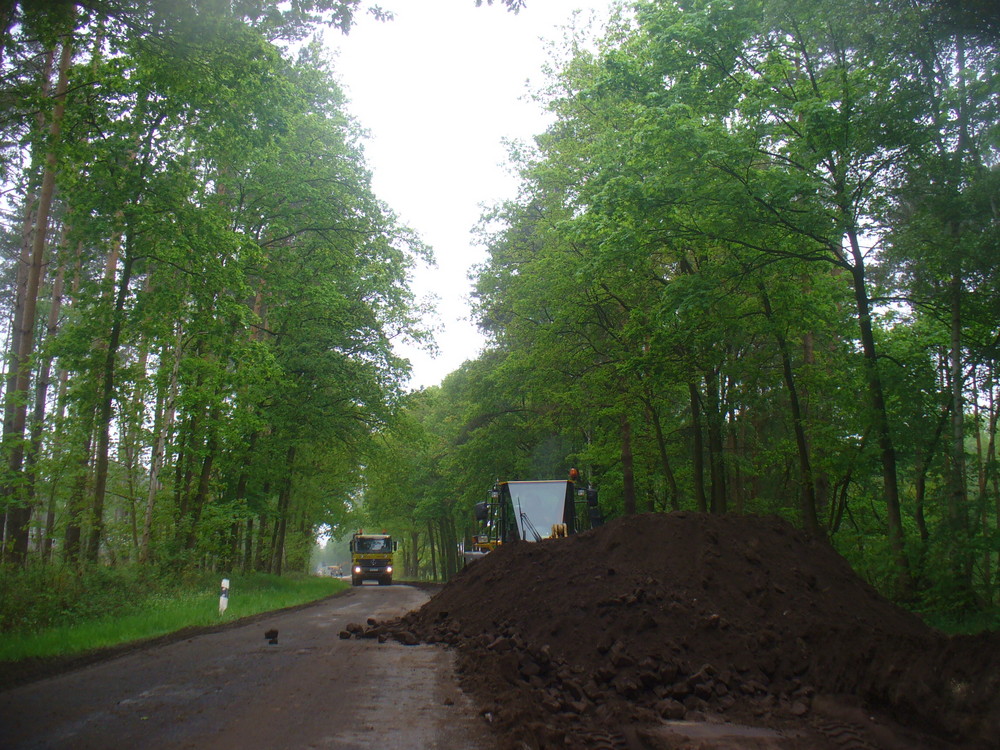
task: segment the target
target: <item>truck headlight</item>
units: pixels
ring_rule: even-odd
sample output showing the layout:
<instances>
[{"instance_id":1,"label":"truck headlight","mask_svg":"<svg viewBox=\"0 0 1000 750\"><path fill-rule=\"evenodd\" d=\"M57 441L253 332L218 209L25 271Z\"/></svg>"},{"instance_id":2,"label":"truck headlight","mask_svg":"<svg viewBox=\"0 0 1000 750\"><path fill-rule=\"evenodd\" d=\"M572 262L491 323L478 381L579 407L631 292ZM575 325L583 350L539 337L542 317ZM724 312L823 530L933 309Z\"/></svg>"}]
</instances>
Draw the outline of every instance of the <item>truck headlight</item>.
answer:
<instances>
[{"instance_id":1,"label":"truck headlight","mask_svg":"<svg viewBox=\"0 0 1000 750\"><path fill-rule=\"evenodd\" d=\"M387 573L391 574L393 570L392 566L387 566L386 571Z\"/></svg>"},{"instance_id":2,"label":"truck headlight","mask_svg":"<svg viewBox=\"0 0 1000 750\"><path fill-rule=\"evenodd\" d=\"M362 568L359 566L355 566L353 570L353 571L355 574L359 574L362 572Z\"/></svg>"}]
</instances>

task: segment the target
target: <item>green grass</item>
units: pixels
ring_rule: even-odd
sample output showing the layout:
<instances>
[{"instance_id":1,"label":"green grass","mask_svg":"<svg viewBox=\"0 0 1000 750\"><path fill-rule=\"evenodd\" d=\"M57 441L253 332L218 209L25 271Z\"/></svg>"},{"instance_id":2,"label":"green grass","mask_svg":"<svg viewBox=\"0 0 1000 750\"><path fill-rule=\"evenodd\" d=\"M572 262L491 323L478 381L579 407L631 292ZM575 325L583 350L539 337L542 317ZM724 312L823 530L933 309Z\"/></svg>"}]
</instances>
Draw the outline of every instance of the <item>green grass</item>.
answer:
<instances>
[{"instance_id":1,"label":"green grass","mask_svg":"<svg viewBox=\"0 0 1000 750\"><path fill-rule=\"evenodd\" d=\"M53 624L46 627L15 628L6 632L0 640L0 661L15 661L36 657L67 656L101 648L157 637L189 627L216 625L252 615L314 601L347 588L349 584L335 579L302 576L280 577L263 574L253 574L244 576L231 576L228 607L224 615L219 615L219 576L204 576L173 591L157 591L145 597L134 597L132 604L119 607L114 615L96 616Z\"/></svg>"}]
</instances>

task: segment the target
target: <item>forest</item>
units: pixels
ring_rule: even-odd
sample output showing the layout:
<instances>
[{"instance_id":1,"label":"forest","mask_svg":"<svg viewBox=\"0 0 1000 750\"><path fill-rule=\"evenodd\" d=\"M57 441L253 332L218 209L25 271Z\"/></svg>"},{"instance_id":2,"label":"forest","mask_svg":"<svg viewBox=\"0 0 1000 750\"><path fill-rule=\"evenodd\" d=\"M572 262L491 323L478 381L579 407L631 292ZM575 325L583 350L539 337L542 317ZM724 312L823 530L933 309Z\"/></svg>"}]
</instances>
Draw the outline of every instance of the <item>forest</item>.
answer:
<instances>
[{"instance_id":1,"label":"forest","mask_svg":"<svg viewBox=\"0 0 1000 750\"><path fill-rule=\"evenodd\" d=\"M674 511L779 514L832 543L880 591L916 609L961 613L997 611L1000 548L997 462L998 226L998 80L996 19L962 17L933 2L642 2L623 9L597 39L571 38L560 51L539 100L555 120L533 143L512 145L510 158L522 181L518 196L484 214L478 234L489 255L474 277L476 318L490 340L486 350L435 388L411 397L402 423L369 473L373 504L415 535L441 539L438 569L453 570L450 548L468 526L468 507L496 479L564 478L572 466L598 488L606 515Z\"/></svg>"},{"instance_id":2,"label":"forest","mask_svg":"<svg viewBox=\"0 0 1000 750\"><path fill-rule=\"evenodd\" d=\"M565 478L572 467L599 490L605 516L676 511L778 514L828 541L883 593L915 610L996 624L1000 597L1000 479L996 451L1000 325L1000 75L997 14L940 0L646 0L621 6L597 33L577 32L554 47L545 85L533 93L553 123L530 142L510 143L509 162L521 180L517 195L485 211L475 235L488 254L471 279L474 313L488 346L437 386L410 393L396 341L429 342L429 328L410 286L412 270L434 254L372 190L361 125L354 120L317 32L330 26L347 33L359 12L391 20L391 11L354 0L149 0L138 9L116 0L45 3L0 1L0 142L4 429L0 480L4 567L156 566L161 570L305 570L318 537L376 524L400 538L403 576L448 579L460 566L459 546L474 527L471 509L497 479Z\"/></svg>"}]
</instances>

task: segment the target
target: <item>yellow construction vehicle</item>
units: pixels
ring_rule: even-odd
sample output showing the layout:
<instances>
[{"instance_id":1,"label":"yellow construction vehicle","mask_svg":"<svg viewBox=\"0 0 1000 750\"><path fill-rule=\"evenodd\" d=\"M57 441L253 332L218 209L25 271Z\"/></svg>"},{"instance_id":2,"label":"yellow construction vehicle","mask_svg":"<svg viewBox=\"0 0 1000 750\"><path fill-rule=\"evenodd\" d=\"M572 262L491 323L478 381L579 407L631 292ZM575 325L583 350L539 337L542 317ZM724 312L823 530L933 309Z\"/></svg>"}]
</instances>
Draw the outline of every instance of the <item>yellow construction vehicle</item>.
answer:
<instances>
[{"instance_id":1,"label":"yellow construction vehicle","mask_svg":"<svg viewBox=\"0 0 1000 750\"><path fill-rule=\"evenodd\" d=\"M398 545L388 534L365 534L362 529L354 533L350 543L350 549L352 556L351 578L353 586L360 586L364 580L376 580L381 585L391 585L393 575L393 554L396 550Z\"/></svg>"},{"instance_id":2,"label":"yellow construction vehicle","mask_svg":"<svg viewBox=\"0 0 1000 750\"><path fill-rule=\"evenodd\" d=\"M462 551L466 563L480 558L505 542L520 540L535 542L547 538L562 537L601 525L603 518L598 502L597 490L592 487L576 487L580 476L572 469L569 480L498 481L490 491L488 500L475 505L475 513L480 529Z\"/></svg>"}]
</instances>

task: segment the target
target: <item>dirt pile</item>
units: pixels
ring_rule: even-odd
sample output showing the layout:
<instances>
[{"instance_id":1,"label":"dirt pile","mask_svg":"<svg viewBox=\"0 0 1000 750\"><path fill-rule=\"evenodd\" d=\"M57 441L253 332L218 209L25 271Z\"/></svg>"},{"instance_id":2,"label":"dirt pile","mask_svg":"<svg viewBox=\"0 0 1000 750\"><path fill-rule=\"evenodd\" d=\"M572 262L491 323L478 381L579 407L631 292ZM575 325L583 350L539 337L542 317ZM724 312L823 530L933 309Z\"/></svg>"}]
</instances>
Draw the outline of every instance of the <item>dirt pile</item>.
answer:
<instances>
[{"instance_id":1,"label":"dirt pile","mask_svg":"<svg viewBox=\"0 0 1000 750\"><path fill-rule=\"evenodd\" d=\"M892 605L861 581L838 554L780 519L676 513L633 516L567 539L507 545L466 569L419 610L377 630L405 642L443 642L458 648L465 687L477 697L489 719L512 747L682 747L656 737L649 729L670 721L739 723L782 730L785 744L741 746L790 748L995 747L1000 733L1000 634L949 639L925 627L918 618ZM694 742L684 747L724 746Z\"/></svg>"}]
</instances>

